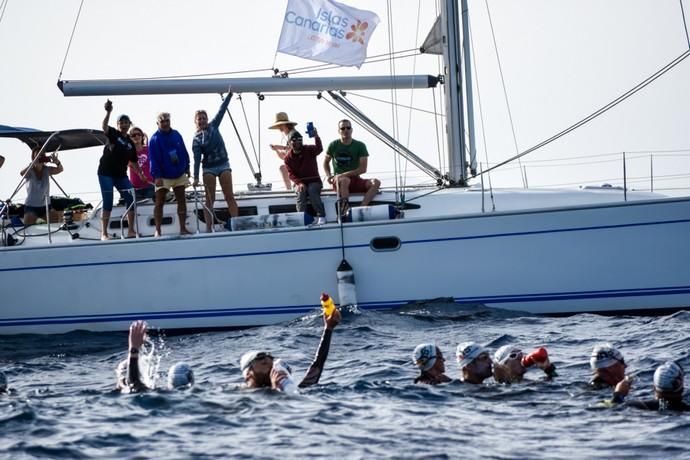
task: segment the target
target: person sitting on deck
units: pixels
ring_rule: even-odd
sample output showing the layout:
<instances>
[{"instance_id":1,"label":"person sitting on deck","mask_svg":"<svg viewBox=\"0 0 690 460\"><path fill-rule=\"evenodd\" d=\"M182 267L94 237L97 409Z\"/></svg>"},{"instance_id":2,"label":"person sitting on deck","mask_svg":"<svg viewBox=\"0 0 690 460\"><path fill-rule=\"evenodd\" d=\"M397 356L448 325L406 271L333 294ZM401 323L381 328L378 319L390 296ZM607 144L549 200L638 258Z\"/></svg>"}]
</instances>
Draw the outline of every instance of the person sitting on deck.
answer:
<instances>
[{"instance_id":1,"label":"person sitting on deck","mask_svg":"<svg viewBox=\"0 0 690 460\"><path fill-rule=\"evenodd\" d=\"M516 383L522 381L528 367L535 366L543 370L549 380L556 376L556 368L550 361L545 349L541 348L526 356L521 349L511 345L506 345L499 348L495 353L493 359L493 375L497 383Z\"/></svg>"},{"instance_id":2,"label":"person sitting on deck","mask_svg":"<svg viewBox=\"0 0 690 460\"><path fill-rule=\"evenodd\" d=\"M415 378L414 383L428 384L433 385L450 382L452 379L445 375L445 359L440 349L435 344L425 343L417 346L413 353L413 361L420 370L420 375Z\"/></svg>"},{"instance_id":3,"label":"person sitting on deck","mask_svg":"<svg viewBox=\"0 0 690 460\"><path fill-rule=\"evenodd\" d=\"M346 215L349 208L349 199L350 193L365 193L364 198L360 204L367 207L378 191L381 183L378 179L364 179L359 176L367 172L368 159L369 155L365 144L352 138L352 125L350 120L344 119L338 122L340 138L330 143L326 151L323 166L329 182L338 195L341 204L340 209L341 216ZM331 174L331 162L333 162L333 174Z\"/></svg>"},{"instance_id":4,"label":"person sitting on deck","mask_svg":"<svg viewBox=\"0 0 690 460\"><path fill-rule=\"evenodd\" d=\"M653 381L654 399L624 401L629 392L631 384L631 378L625 378L617 384L614 391L613 398L609 403L618 404L623 403L627 406L648 410L661 411L667 410L680 411L690 411L690 405L683 401L684 385L684 372L681 366L672 360L657 367L654 374Z\"/></svg>"},{"instance_id":5,"label":"person sitting on deck","mask_svg":"<svg viewBox=\"0 0 690 460\"><path fill-rule=\"evenodd\" d=\"M129 350L127 358L119 363L116 370L117 380L117 390L125 392L134 392L145 391L150 389L141 379L139 367L139 353L146 339L146 333L148 326L146 322L139 320L132 323L129 330ZM185 363L178 363L170 367L168 375L168 388L171 389L188 387L194 384L194 375L190 366Z\"/></svg>"},{"instance_id":6,"label":"person sitting on deck","mask_svg":"<svg viewBox=\"0 0 690 460\"><path fill-rule=\"evenodd\" d=\"M311 203L317 218L316 225L325 225L325 209L321 197L322 184L316 158L323 150L321 140L314 128L315 145L303 145L303 136L295 129L290 135L287 152L284 159L290 179L295 185L295 190L297 197L297 203L296 207L298 212L305 212L307 208L307 197Z\"/></svg>"},{"instance_id":7,"label":"person sitting on deck","mask_svg":"<svg viewBox=\"0 0 690 460\"><path fill-rule=\"evenodd\" d=\"M620 382L625 379L625 373L627 366L623 357L619 350L607 343L594 345L590 359L590 365L593 375L589 385L595 389L614 387Z\"/></svg>"},{"instance_id":8,"label":"person sitting on deck","mask_svg":"<svg viewBox=\"0 0 690 460\"><path fill-rule=\"evenodd\" d=\"M252 350L243 354L240 360L240 368L247 388L270 388L281 392L283 381L289 377L286 373L273 368L274 358L271 354L265 351ZM324 316L324 330L314 359L298 387L303 388L314 385L319 381L327 359L333 330L341 320L341 315L337 307L330 316Z\"/></svg>"},{"instance_id":9,"label":"person sitting on deck","mask_svg":"<svg viewBox=\"0 0 690 460\"><path fill-rule=\"evenodd\" d=\"M492 366L492 361L488 350L474 342L465 342L458 345L456 353L457 362L461 372L461 380L466 383L479 384L493 375Z\"/></svg>"}]
</instances>

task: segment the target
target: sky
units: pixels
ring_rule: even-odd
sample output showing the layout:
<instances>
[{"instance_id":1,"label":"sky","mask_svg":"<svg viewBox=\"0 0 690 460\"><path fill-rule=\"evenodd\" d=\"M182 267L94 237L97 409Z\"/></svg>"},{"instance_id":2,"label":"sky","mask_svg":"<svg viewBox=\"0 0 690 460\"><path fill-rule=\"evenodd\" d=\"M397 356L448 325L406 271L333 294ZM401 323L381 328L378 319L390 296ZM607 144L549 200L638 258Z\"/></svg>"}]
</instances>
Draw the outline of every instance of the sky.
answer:
<instances>
[{"instance_id":1,"label":"sky","mask_svg":"<svg viewBox=\"0 0 690 460\"><path fill-rule=\"evenodd\" d=\"M115 2L85 0L69 52L68 45L81 0L0 0L0 124L46 129L101 128L105 97L64 97L56 85L57 79L127 78L186 75L257 70L237 77L270 77L272 67L290 71L291 76L332 76L389 75L392 65L390 61L302 74L294 70L320 63L275 53L287 0L255 0L250 3L233 0L122 0ZM688 49L679 0L528 0L469 0L474 62L478 162L496 164L566 128L627 91ZM622 185L622 158L625 151L629 187L649 191L653 167L655 191L671 195L690 195L690 57L657 81L587 125L544 148L490 174L493 187L569 187L607 183ZM280 161L267 145L281 141L279 133L267 129L277 111L286 111L302 131L312 120L325 143L336 138L340 113L313 94L301 96L267 96L261 103L255 94L245 94L229 105L255 168L257 163L252 143L260 157L264 181L283 189L278 170ZM434 110L441 90L353 92L348 98L427 162L443 165L444 146L439 147ZM350 6L373 11L382 19L370 42L368 56L419 48L436 16L435 2L427 0L345 0ZM113 126L117 114L125 113L150 135L155 131L155 116L160 110L172 113L172 126L181 133L191 153L194 110L202 108L214 114L221 100L218 94L114 97ZM61 153L65 172L56 177L65 192L96 204L100 199L96 174L101 148ZM393 153L356 125L353 136L366 142L370 152L369 175L381 178L384 186L395 186L396 176L408 184L429 183L429 178L403 162L395 163ZM0 154L7 158L0 172L0 198L8 199L19 182L19 171L29 162L29 149L14 139L0 139ZM236 192L254 180L228 119L221 126L229 152ZM393 61L395 74L439 74L439 58L427 55ZM426 110L392 109L394 97L399 104ZM686 14L690 20L690 1L684 0ZM23 189L13 199L21 202L26 193Z\"/></svg>"}]
</instances>

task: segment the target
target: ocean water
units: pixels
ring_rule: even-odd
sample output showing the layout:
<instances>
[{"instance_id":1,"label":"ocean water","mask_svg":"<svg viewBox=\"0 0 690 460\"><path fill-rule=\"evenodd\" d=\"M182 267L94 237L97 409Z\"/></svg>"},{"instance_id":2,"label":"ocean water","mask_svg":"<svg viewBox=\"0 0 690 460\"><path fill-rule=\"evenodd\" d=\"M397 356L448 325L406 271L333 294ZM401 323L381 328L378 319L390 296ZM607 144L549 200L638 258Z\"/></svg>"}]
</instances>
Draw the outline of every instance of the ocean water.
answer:
<instances>
[{"instance_id":1,"label":"ocean water","mask_svg":"<svg viewBox=\"0 0 690 460\"><path fill-rule=\"evenodd\" d=\"M7 375L12 393L0 396L0 458L554 458L690 458L690 413L659 413L624 407L608 408L599 403L611 393L587 389L589 352L596 342L610 341L622 351L635 377L631 398L650 398L652 375L656 365L673 358L690 370L689 312L660 317L578 315L564 318L546 318L479 308L460 310L451 305L430 304L383 312L348 312L334 334L329 358L320 384L293 396L268 391L240 389L239 356L248 349L265 349L288 361L300 380L314 354L322 330L323 320L315 314L284 324L246 330L155 338L162 376L172 362L185 361L193 365L197 384L189 390L122 394L114 391L116 365L126 355L127 334L74 332L66 335L0 337L0 367ZM541 371L530 369L523 384L461 384L453 357L457 343L474 339L493 349L505 344L517 344L525 350L546 345L560 375L552 382L543 381ZM447 356L447 374L456 380L448 384L433 387L411 383L418 373L411 361L412 350L419 342L434 341Z\"/></svg>"}]
</instances>

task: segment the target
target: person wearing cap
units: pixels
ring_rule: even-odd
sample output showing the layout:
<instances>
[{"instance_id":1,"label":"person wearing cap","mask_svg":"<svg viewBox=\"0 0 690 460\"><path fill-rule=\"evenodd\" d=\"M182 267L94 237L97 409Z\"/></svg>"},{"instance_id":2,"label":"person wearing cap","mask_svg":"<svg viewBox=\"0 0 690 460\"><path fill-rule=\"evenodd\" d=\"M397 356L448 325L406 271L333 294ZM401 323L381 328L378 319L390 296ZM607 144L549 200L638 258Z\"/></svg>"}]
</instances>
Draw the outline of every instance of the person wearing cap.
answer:
<instances>
[{"instance_id":1,"label":"person wearing cap","mask_svg":"<svg viewBox=\"0 0 690 460\"><path fill-rule=\"evenodd\" d=\"M323 164L329 182L337 193L341 204L340 209L341 216L346 216L350 206L349 201L350 193L364 193L361 205L367 207L378 191L381 183L378 179L364 179L360 176L367 172L368 159L369 155L365 144L352 138L352 125L350 120L344 119L338 122L338 128L340 139L335 140L329 144ZM331 173L331 161L333 165L333 173Z\"/></svg>"},{"instance_id":2,"label":"person wearing cap","mask_svg":"<svg viewBox=\"0 0 690 460\"><path fill-rule=\"evenodd\" d=\"M414 383L428 384L433 385L450 382L452 379L445 374L445 359L441 351L436 345L429 343L424 343L419 345L414 349L413 356L413 361L420 371L420 375L415 378Z\"/></svg>"},{"instance_id":3,"label":"person wearing cap","mask_svg":"<svg viewBox=\"0 0 690 460\"><path fill-rule=\"evenodd\" d=\"M139 352L146 338L147 323L139 320L131 323L129 330L128 346L128 357L119 363L116 369L117 383L117 389L124 392L133 392L142 391L148 389L141 379L139 372Z\"/></svg>"},{"instance_id":4,"label":"person wearing cap","mask_svg":"<svg viewBox=\"0 0 690 460\"><path fill-rule=\"evenodd\" d=\"M505 345L496 350L493 359L493 374L494 378L497 383L514 383L521 382L528 368L534 365L543 370L549 380L557 376L555 366L550 361L545 349L542 348L535 352L525 355L521 349L512 345ZM532 357L539 352L543 354L538 360Z\"/></svg>"},{"instance_id":5,"label":"person wearing cap","mask_svg":"<svg viewBox=\"0 0 690 460\"><path fill-rule=\"evenodd\" d=\"M154 210L155 232L156 238L162 235L161 229L164 206L168 190L173 190L177 204L177 211L179 223L180 235L192 234L186 227L187 212L186 207L185 187L189 184L190 168L190 158L182 137L179 132L171 128L171 115L167 112L160 112L157 117L158 130L152 136L149 143L149 155L152 175L155 183L155 206Z\"/></svg>"},{"instance_id":6,"label":"person wearing cap","mask_svg":"<svg viewBox=\"0 0 690 460\"><path fill-rule=\"evenodd\" d=\"M240 360L240 369L247 388L269 388L280 391L283 381L289 376L284 372L273 369L274 359L272 354L266 351L252 350L243 354ZM336 308L330 316L324 316L324 328L315 357L298 387L303 388L318 384L328 356L333 330L341 320L340 311Z\"/></svg>"},{"instance_id":7,"label":"person wearing cap","mask_svg":"<svg viewBox=\"0 0 690 460\"><path fill-rule=\"evenodd\" d=\"M130 326L128 343L129 341L128 357L120 362L116 369L117 382L116 386L117 390L124 392L137 392L146 391L151 389L142 381L139 371L139 355L142 346L147 337L147 333L148 324L144 321L139 320L133 322ZM189 387L194 384L194 374L190 366L186 363L181 362L175 364L169 369L167 383L168 389L179 389Z\"/></svg>"},{"instance_id":8,"label":"person wearing cap","mask_svg":"<svg viewBox=\"0 0 690 460\"><path fill-rule=\"evenodd\" d=\"M233 94L229 91L213 119L209 123L207 112L203 110L196 110L195 117L196 132L194 136L192 147L194 158L194 186L199 186L199 170L203 164L203 180L205 192L205 200L206 206L204 210L207 232L211 233L215 217L213 213L217 180L219 181L227 206L230 217L238 217L238 207L234 197L232 177L232 170L230 166L227 150L219 128Z\"/></svg>"},{"instance_id":9,"label":"person wearing cap","mask_svg":"<svg viewBox=\"0 0 690 460\"><path fill-rule=\"evenodd\" d=\"M590 358L590 366L593 374L589 385L595 389L614 387L620 382L625 379L625 373L627 366L621 352L608 343L602 343L594 346Z\"/></svg>"},{"instance_id":10,"label":"person wearing cap","mask_svg":"<svg viewBox=\"0 0 690 460\"><path fill-rule=\"evenodd\" d=\"M634 400L626 401L625 399L629 393L631 383L629 378L625 378L616 385L611 403L616 404L624 403L627 406L648 410L661 411L665 410L682 411L690 411L690 405L683 401L684 385L684 372L682 367L677 362L669 361L657 367L654 373L653 382L654 399L642 400Z\"/></svg>"},{"instance_id":11,"label":"person wearing cap","mask_svg":"<svg viewBox=\"0 0 690 460\"><path fill-rule=\"evenodd\" d=\"M275 116L275 122L267 129L274 129L280 131L286 140L285 145L275 144L270 144L271 149L275 151L279 158L284 161L289 145L289 138L292 132L296 132L295 127L297 123L289 120L289 118L286 112L278 112ZM292 190L292 183L290 179L287 167L285 164L281 164L279 168L282 177L287 190Z\"/></svg>"},{"instance_id":12,"label":"person wearing cap","mask_svg":"<svg viewBox=\"0 0 690 460\"><path fill-rule=\"evenodd\" d=\"M32 151L30 164L20 171L20 175L26 179L27 187L27 195L24 205L24 215L23 222L25 226L33 225L39 217L47 219L50 217L46 215L46 200L50 201L50 176L61 173L64 169L58 158L56 153L48 157L42 152L40 147L34 147ZM52 163L56 166L47 166L48 162Z\"/></svg>"},{"instance_id":13,"label":"person wearing cap","mask_svg":"<svg viewBox=\"0 0 690 460\"><path fill-rule=\"evenodd\" d=\"M480 345L474 342L465 342L458 345L456 352L456 357L461 373L461 381L473 384L480 384L486 379L493 375L492 362L489 351Z\"/></svg>"},{"instance_id":14,"label":"person wearing cap","mask_svg":"<svg viewBox=\"0 0 690 460\"><path fill-rule=\"evenodd\" d=\"M135 213L131 206L134 199L131 191L133 187L127 175L127 168L128 164L138 175L142 181L147 180L139 165L135 146L128 133L131 123L130 117L123 114L118 117L116 129L108 125L113 106L109 99L104 106L106 114L102 122L102 128L109 141L105 146L99 162L98 176L102 197L101 226L101 240L110 240L108 230L113 204L113 188L116 188L124 200L127 211L128 230L127 238L132 238L136 236Z\"/></svg>"},{"instance_id":15,"label":"person wearing cap","mask_svg":"<svg viewBox=\"0 0 690 460\"><path fill-rule=\"evenodd\" d=\"M316 225L325 225L325 209L321 198L322 182L320 177L316 158L323 150L322 142L316 129L314 129L315 145L303 145L303 137L298 131L294 130L290 133L287 152L284 159L290 180L295 184L295 190L297 198L297 212L307 212L307 197L313 208L317 218Z\"/></svg>"}]
</instances>

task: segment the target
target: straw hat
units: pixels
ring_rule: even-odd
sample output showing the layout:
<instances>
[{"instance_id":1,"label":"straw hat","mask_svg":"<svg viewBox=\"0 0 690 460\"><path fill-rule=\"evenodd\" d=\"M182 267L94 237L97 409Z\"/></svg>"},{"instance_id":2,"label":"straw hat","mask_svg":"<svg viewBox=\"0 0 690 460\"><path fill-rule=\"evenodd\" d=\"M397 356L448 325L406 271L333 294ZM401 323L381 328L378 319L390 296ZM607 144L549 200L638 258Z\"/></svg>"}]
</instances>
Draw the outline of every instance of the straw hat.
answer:
<instances>
[{"instance_id":1,"label":"straw hat","mask_svg":"<svg viewBox=\"0 0 690 460\"><path fill-rule=\"evenodd\" d=\"M275 116L275 121L270 127L269 125L269 129L278 129L279 126L284 125L295 125L298 123L290 121L288 116L287 113L283 112L278 112Z\"/></svg>"}]
</instances>

